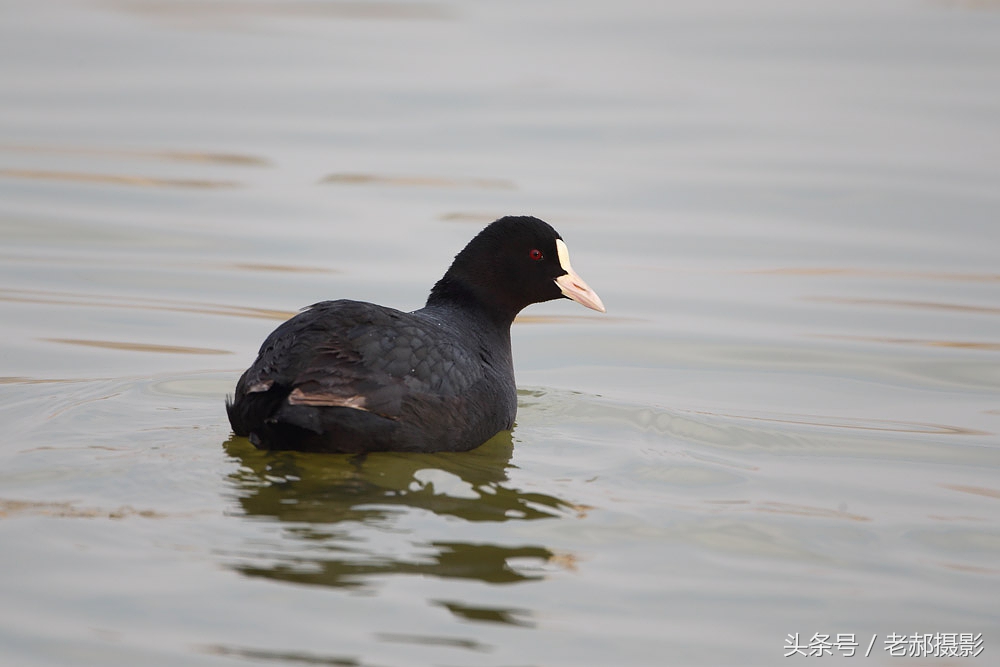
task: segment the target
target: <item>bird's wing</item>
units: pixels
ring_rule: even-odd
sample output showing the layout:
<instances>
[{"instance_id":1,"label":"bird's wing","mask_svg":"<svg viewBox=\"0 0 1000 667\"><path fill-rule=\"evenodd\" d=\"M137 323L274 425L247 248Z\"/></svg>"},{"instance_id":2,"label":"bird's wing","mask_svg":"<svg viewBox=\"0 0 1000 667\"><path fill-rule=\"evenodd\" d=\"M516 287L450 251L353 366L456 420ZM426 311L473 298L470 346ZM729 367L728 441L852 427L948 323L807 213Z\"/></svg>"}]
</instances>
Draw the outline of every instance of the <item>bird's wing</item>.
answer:
<instances>
[{"instance_id":1,"label":"bird's wing","mask_svg":"<svg viewBox=\"0 0 1000 667\"><path fill-rule=\"evenodd\" d=\"M400 417L405 399L425 396L458 397L478 380L474 353L461 347L434 322L392 309L365 303L343 300L317 304L280 326L263 344L257 359L243 380L246 393L269 392L273 387L287 391L287 402L293 405L350 407L367 410L392 419Z\"/></svg>"}]
</instances>

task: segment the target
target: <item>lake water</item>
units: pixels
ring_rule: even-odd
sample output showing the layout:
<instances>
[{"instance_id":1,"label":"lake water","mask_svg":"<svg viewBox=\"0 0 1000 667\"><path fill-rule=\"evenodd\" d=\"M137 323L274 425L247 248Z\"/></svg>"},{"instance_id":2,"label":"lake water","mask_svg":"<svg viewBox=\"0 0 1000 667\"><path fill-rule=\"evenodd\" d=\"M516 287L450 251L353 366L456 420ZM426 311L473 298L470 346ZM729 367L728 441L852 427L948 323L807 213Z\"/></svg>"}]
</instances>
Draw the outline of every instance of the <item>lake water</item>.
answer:
<instances>
[{"instance_id":1,"label":"lake water","mask_svg":"<svg viewBox=\"0 0 1000 667\"><path fill-rule=\"evenodd\" d=\"M0 665L65 665L608 666L826 664L997 665L1000 643L1000 5L992 0L769 0L587 3L58 0L0 2L0 617ZM486 223L504 214L534 214L552 223L568 241L575 267L608 305L604 317L564 300L529 308L513 330L520 407L515 430L465 454L341 456L262 453L230 433L222 402L268 332L301 306L342 296L416 309L457 251Z\"/></svg>"}]
</instances>

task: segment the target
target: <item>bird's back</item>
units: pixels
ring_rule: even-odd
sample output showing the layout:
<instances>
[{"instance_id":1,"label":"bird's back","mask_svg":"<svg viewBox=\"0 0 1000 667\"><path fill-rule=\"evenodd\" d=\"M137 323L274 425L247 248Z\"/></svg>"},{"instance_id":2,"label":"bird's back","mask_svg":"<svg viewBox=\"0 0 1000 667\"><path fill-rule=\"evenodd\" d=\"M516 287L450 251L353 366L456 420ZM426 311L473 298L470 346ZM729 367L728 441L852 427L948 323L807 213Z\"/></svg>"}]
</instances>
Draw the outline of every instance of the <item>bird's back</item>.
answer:
<instances>
[{"instance_id":1,"label":"bird's back","mask_svg":"<svg viewBox=\"0 0 1000 667\"><path fill-rule=\"evenodd\" d=\"M434 451L471 449L512 424L517 403L510 353L509 329L498 334L461 311L427 308L411 313L357 301L343 300L318 303L279 326L264 342L253 365L240 378L233 401L226 406L234 431L264 448L348 452L389 450Z\"/></svg>"}]
</instances>

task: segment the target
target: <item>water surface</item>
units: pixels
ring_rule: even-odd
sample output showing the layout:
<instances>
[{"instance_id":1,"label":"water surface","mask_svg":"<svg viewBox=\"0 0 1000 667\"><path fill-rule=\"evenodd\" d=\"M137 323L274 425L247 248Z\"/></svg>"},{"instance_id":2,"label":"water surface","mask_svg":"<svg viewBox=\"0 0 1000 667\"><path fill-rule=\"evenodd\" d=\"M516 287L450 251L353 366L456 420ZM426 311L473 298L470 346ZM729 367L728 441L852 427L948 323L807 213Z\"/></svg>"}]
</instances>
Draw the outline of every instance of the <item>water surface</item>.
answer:
<instances>
[{"instance_id":1,"label":"water surface","mask_svg":"<svg viewBox=\"0 0 1000 667\"><path fill-rule=\"evenodd\" d=\"M991 665L1000 646L1000 189L1000 13L995 2L856 1L676 3L200 2L9 2L0 9L0 414L6 432L0 451L0 663L15 665L636 665L766 665L815 659L787 654L790 634L814 651L817 635L842 636L822 662ZM231 433L221 404L266 334L300 307L327 298L354 297L405 309L418 308L452 257L484 224L508 212L538 214L561 230L578 269L609 306L605 317L564 301L531 307L513 329L520 412L515 429L466 454L341 456L262 453ZM890 636L971 632L970 657L893 657Z\"/></svg>"}]
</instances>

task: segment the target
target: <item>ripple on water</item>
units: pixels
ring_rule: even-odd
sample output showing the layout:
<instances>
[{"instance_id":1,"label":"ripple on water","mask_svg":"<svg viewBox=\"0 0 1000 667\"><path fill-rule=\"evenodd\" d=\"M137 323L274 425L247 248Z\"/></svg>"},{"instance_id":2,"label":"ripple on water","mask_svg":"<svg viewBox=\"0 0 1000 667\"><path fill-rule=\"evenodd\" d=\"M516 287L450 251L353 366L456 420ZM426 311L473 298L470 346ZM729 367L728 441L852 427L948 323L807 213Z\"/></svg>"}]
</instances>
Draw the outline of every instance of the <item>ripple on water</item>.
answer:
<instances>
[{"instance_id":1,"label":"ripple on water","mask_svg":"<svg viewBox=\"0 0 1000 667\"><path fill-rule=\"evenodd\" d=\"M622 438L623 430L637 440L659 439L665 447L695 446L704 451L727 452L735 455L758 454L843 458L860 458L904 462L949 461L967 465L1000 463L1000 452L979 442L963 444L962 437L991 436L986 432L955 425L825 415L738 413L726 411L686 410L632 404L580 393L557 390L520 390L519 424L534 424L542 414L545 422L580 433L580 437L599 442L608 437Z\"/></svg>"},{"instance_id":2,"label":"ripple on water","mask_svg":"<svg viewBox=\"0 0 1000 667\"><path fill-rule=\"evenodd\" d=\"M0 289L0 301L23 303L94 308L102 310L111 309L121 309L171 312L283 321L295 315L295 312L233 305L163 298L42 290Z\"/></svg>"},{"instance_id":3,"label":"ripple on water","mask_svg":"<svg viewBox=\"0 0 1000 667\"><path fill-rule=\"evenodd\" d=\"M28 169L0 169L0 177L7 178L38 180L52 182L68 182L81 184L112 185L139 187L185 188L204 189L236 188L241 186L239 182L227 180L158 177L137 175Z\"/></svg>"},{"instance_id":4,"label":"ripple on water","mask_svg":"<svg viewBox=\"0 0 1000 667\"><path fill-rule=\"evenodd\" d=\"M30 154L120 158L175 162L186 162L200 164L214 164L243 167L260 167L271 166L271 161L266 158L252 155L198 151L165 151L143 150L126 150L119 148L107 148L88 146L42 145L20 144L1 144L0 153L25 153Z\"/></svg>"}]
</instances>

